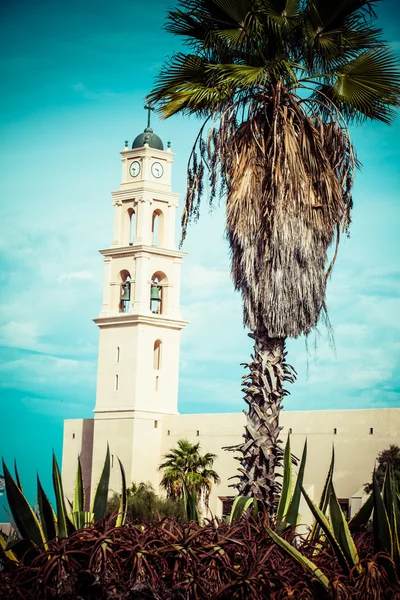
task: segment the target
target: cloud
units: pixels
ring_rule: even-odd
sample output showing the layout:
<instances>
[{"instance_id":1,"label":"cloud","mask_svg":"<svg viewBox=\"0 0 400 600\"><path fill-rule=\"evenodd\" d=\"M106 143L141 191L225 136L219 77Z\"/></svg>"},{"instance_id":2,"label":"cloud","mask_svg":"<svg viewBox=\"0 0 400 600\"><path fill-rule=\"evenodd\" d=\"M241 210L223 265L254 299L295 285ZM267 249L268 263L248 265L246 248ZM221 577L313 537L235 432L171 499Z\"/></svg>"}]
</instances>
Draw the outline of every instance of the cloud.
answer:
<instances>
[{"instance_id":1,"label":"cloud","mask_svg":"<svg viewBox=\"0 0 400 600\"><path fill-rule=\"evenodd\" d=\"M92 90L87 87L82 83L79 82L70 86L73 91L80 95L84 98L90 100L109 100L114 99L120 95L115 92L108 90L102 90L98 91Z\"/></svg>"},{"instance_id":2,"label":"cloud","mask_svg":"<svg viewBox=\"0 0 400 600\"><path fill-rule=\"evenodd\" d=\"M95 280L95 277L93 273L87 270L81 270L83 271L72 272L60 275L57 280L57 281L61 282L63 281L78 280Z\"/></svg>"},{"instance_id":3,"label":"cloud","mask_svg":"<svg viewBox=\"0 0 400 600\"><path fill-rule=\"evenodd\" d=\"M79 360L56 357L51 355L31 353L20 353L14 358L0 363L0 387L4 390L10 388L45 398L49 398L50 402L48 406L49 412L54 411L54 405L60 402L84 404L89 397L94 406L94 393L96 377L96 361ZM2 403L7 402L6 395Z\"/></svg>"},{"instance_id":4,"label":"cloud","mask_svg":"<svg viewBox=\"0 0 400 600\"><path fill-rule=\"evenodd\" d=\"M12 321L1 326L0 327L0 345L14 347L18 347L34 349L37 347L38 341L38 328L35 322L18 322Z\"/></svg>"}]
</instances>

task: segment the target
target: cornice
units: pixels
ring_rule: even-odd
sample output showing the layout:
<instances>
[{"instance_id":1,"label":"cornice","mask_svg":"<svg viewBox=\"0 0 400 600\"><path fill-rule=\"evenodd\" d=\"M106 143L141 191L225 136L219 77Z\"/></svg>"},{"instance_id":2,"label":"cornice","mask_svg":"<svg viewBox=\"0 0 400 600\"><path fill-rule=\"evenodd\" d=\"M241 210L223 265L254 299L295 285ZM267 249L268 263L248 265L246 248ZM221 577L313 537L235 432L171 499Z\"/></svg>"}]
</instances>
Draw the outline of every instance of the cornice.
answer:
<instances>
[{"instance_id":1,"label":"cornice","mask_svg":"<svg viewBox=\"0 0 400 600\"><path fill-rule=\"evenodd\" d=\"M130 246L110 248L99 250L99 253L105 257L119 258L126 257L131 257L135 256L137 258L145 257L149 255L158 256L168 259L181 259L188 254L178 250L161 248L159 247L140 244Z\"/></svg>"},{"instance_id":2,"label":"cornice","mask_svg":"<svg viewBox=\"0 0 400 600\"><path fill-rule=\"evenodd\" d=\"M94 413L99 414L128 413L132 413L132 417L136 417L138 419L144 420L146 416L151 415L151 419L157 416L161 421L163 417L175 416L179 414L178 412L163 412L152 410L146 410L128 407L121 407L117 408L113 407L105 407L107 408L96 409L96 407L93 411Z\"/></svg>"},{"instance_id":3,"label":"cornice","mask_svg":"<svg viewBox=\"0 0 400 600\"><path fill-rule=\"evenodd\" d=\"M136 187L131 187L128 189L120 189L111 193L114 203L125 202L148 202L150 203L154 200L156 200L168 203L174 206L178 206L178 202L180 194L171 191L161 190L152 186L143 184Z\"/></svg>"},{"instance_id":4,"label":"cornice","mask_svg":"<svg viewBox=\"0 0 400 600\"><path fill-rule=\"evenodd\" d=\"M140 157L155 158L162 159L168 162L172 163L175 153L169 149L165 150L161 150L145 145L144 147L131 149L128 148L121 151L122 160Z\"/></svg>"},{"instance_id":5,"label":"cornice","mask_svg":"<svg viewBox=\"0 0 400 600\"><path fill-rule=\"evenodd\" d=\"M121 326L142 324L164 328L180 330L184 328L189 322L179 319L173 319L169 318L164 315L151 315L122 313L112 316L107 316L95 318L92 320L99 328L116 327Z\"/></svg>"}]
</instances>

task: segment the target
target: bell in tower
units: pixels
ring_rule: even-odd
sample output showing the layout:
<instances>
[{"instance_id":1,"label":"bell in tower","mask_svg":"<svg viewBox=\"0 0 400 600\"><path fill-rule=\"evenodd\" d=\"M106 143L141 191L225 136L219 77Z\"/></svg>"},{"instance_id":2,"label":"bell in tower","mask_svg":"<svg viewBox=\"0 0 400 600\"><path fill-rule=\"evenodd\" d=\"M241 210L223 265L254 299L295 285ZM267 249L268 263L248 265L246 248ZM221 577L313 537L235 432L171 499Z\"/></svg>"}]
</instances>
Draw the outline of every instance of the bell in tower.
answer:
<instances>
[{"instance_id":1,"label":"bell in tower","mask_svg":"<svg viewBox=\"0 0 400 600\"><path fill-rule=\"evenodd\" d=\"M150 300L150 308L152 313L155 314L161 314L161 307L162 299L161 290L160 286L158 286L156 281L152 281L151 287Z\"/></svg>"}]
</instances>

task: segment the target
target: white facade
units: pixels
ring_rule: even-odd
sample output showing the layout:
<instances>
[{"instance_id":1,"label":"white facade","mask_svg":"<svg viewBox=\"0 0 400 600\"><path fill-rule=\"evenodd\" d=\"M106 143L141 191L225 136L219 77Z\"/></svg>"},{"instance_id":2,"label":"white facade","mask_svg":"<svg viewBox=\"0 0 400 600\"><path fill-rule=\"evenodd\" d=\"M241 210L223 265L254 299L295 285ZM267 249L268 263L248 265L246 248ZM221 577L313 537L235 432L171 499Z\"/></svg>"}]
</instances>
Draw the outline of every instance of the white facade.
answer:
<instances>
[{"instance_id":1,"label":"white facade","mask_svg":"<svg viewBox=\"0 0 400 600\"><path fill-rule=\"evenodd\" d=\"M108 442L112 458L110 489L120 490L120 476L117 455L124 466L128 482L150 482L158 490L161 475L157 469L164 454L182 438L201 443L201 451L217 453L215 468L222 480L220 486L214 486L210 500L210 509L215 516L222 513L222 498L233 495L228 479L236 474L238 464L230 452L223 451L222 447L240 443L244 424L244 414L178 415L178 379L180 331L186 324L182 319L179 305L181 264L184 254L174 248L176 211L179 196L171 189L171 173L173 154L169 148L165 151L146 144L122 151L122 180L120 189L112 194L115 214L113 240L110 248L100 251L104 258L103 300L99 317L94 320L100 330L95 418L64 421L63 476L65 493L70 497L73 491L77 455L81 456L84 479L94 488L100 475ZM400 409L282 412L283 438L290 432L293 451L300 458L306 437L309 443L305 484L312 498L318 499L327 473L333 444L335 448L335 465L334 484L338 497L349 501L353 513L362 503L362 485L370 479L376 455L392 443L400 445ZM122 301L121 295L130 291L130 300ZM152 294L162 299L151 301Z\"/></svg>"}]
</instances>

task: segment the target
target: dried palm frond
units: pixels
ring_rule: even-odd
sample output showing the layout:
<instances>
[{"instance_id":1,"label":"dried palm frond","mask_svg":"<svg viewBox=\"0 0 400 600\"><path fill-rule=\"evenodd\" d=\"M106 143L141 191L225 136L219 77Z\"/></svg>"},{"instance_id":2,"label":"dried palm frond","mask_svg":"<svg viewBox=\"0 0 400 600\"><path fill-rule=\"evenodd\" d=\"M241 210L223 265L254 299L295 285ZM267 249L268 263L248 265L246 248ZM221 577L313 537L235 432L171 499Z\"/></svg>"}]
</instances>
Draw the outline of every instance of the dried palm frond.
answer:
<instances>
[{"instance_id":1,"label":"dried palm frond","mask_svg":"<svg viewBox=\"0 0 400 600\"><path fill-rule=\"evenodd\" d=\"M211 128L208 139L199 144L191 159L189 185L183 220L183 236L190 218L198 217L203 175L199 165L202 156L210 168L211 197L215 198L218 188L226 198L226 229L232 255L232 274L235 288L241 291L244 304L244 324L253 331L266 333L270 338L297 337L303 333L308 334L317 323L325 302L328 250L335 239L338 245L340 231L349 228L353 174L357 163L346 127L341 124L336 110L330 105L332 119L323 120L316 103L311 106L277 84L267 92L253 97L243 109L242 101L221 114L218 125ZM326 113L329 106L323 98L320 103Z\"/></svg>"}]
</instances>

